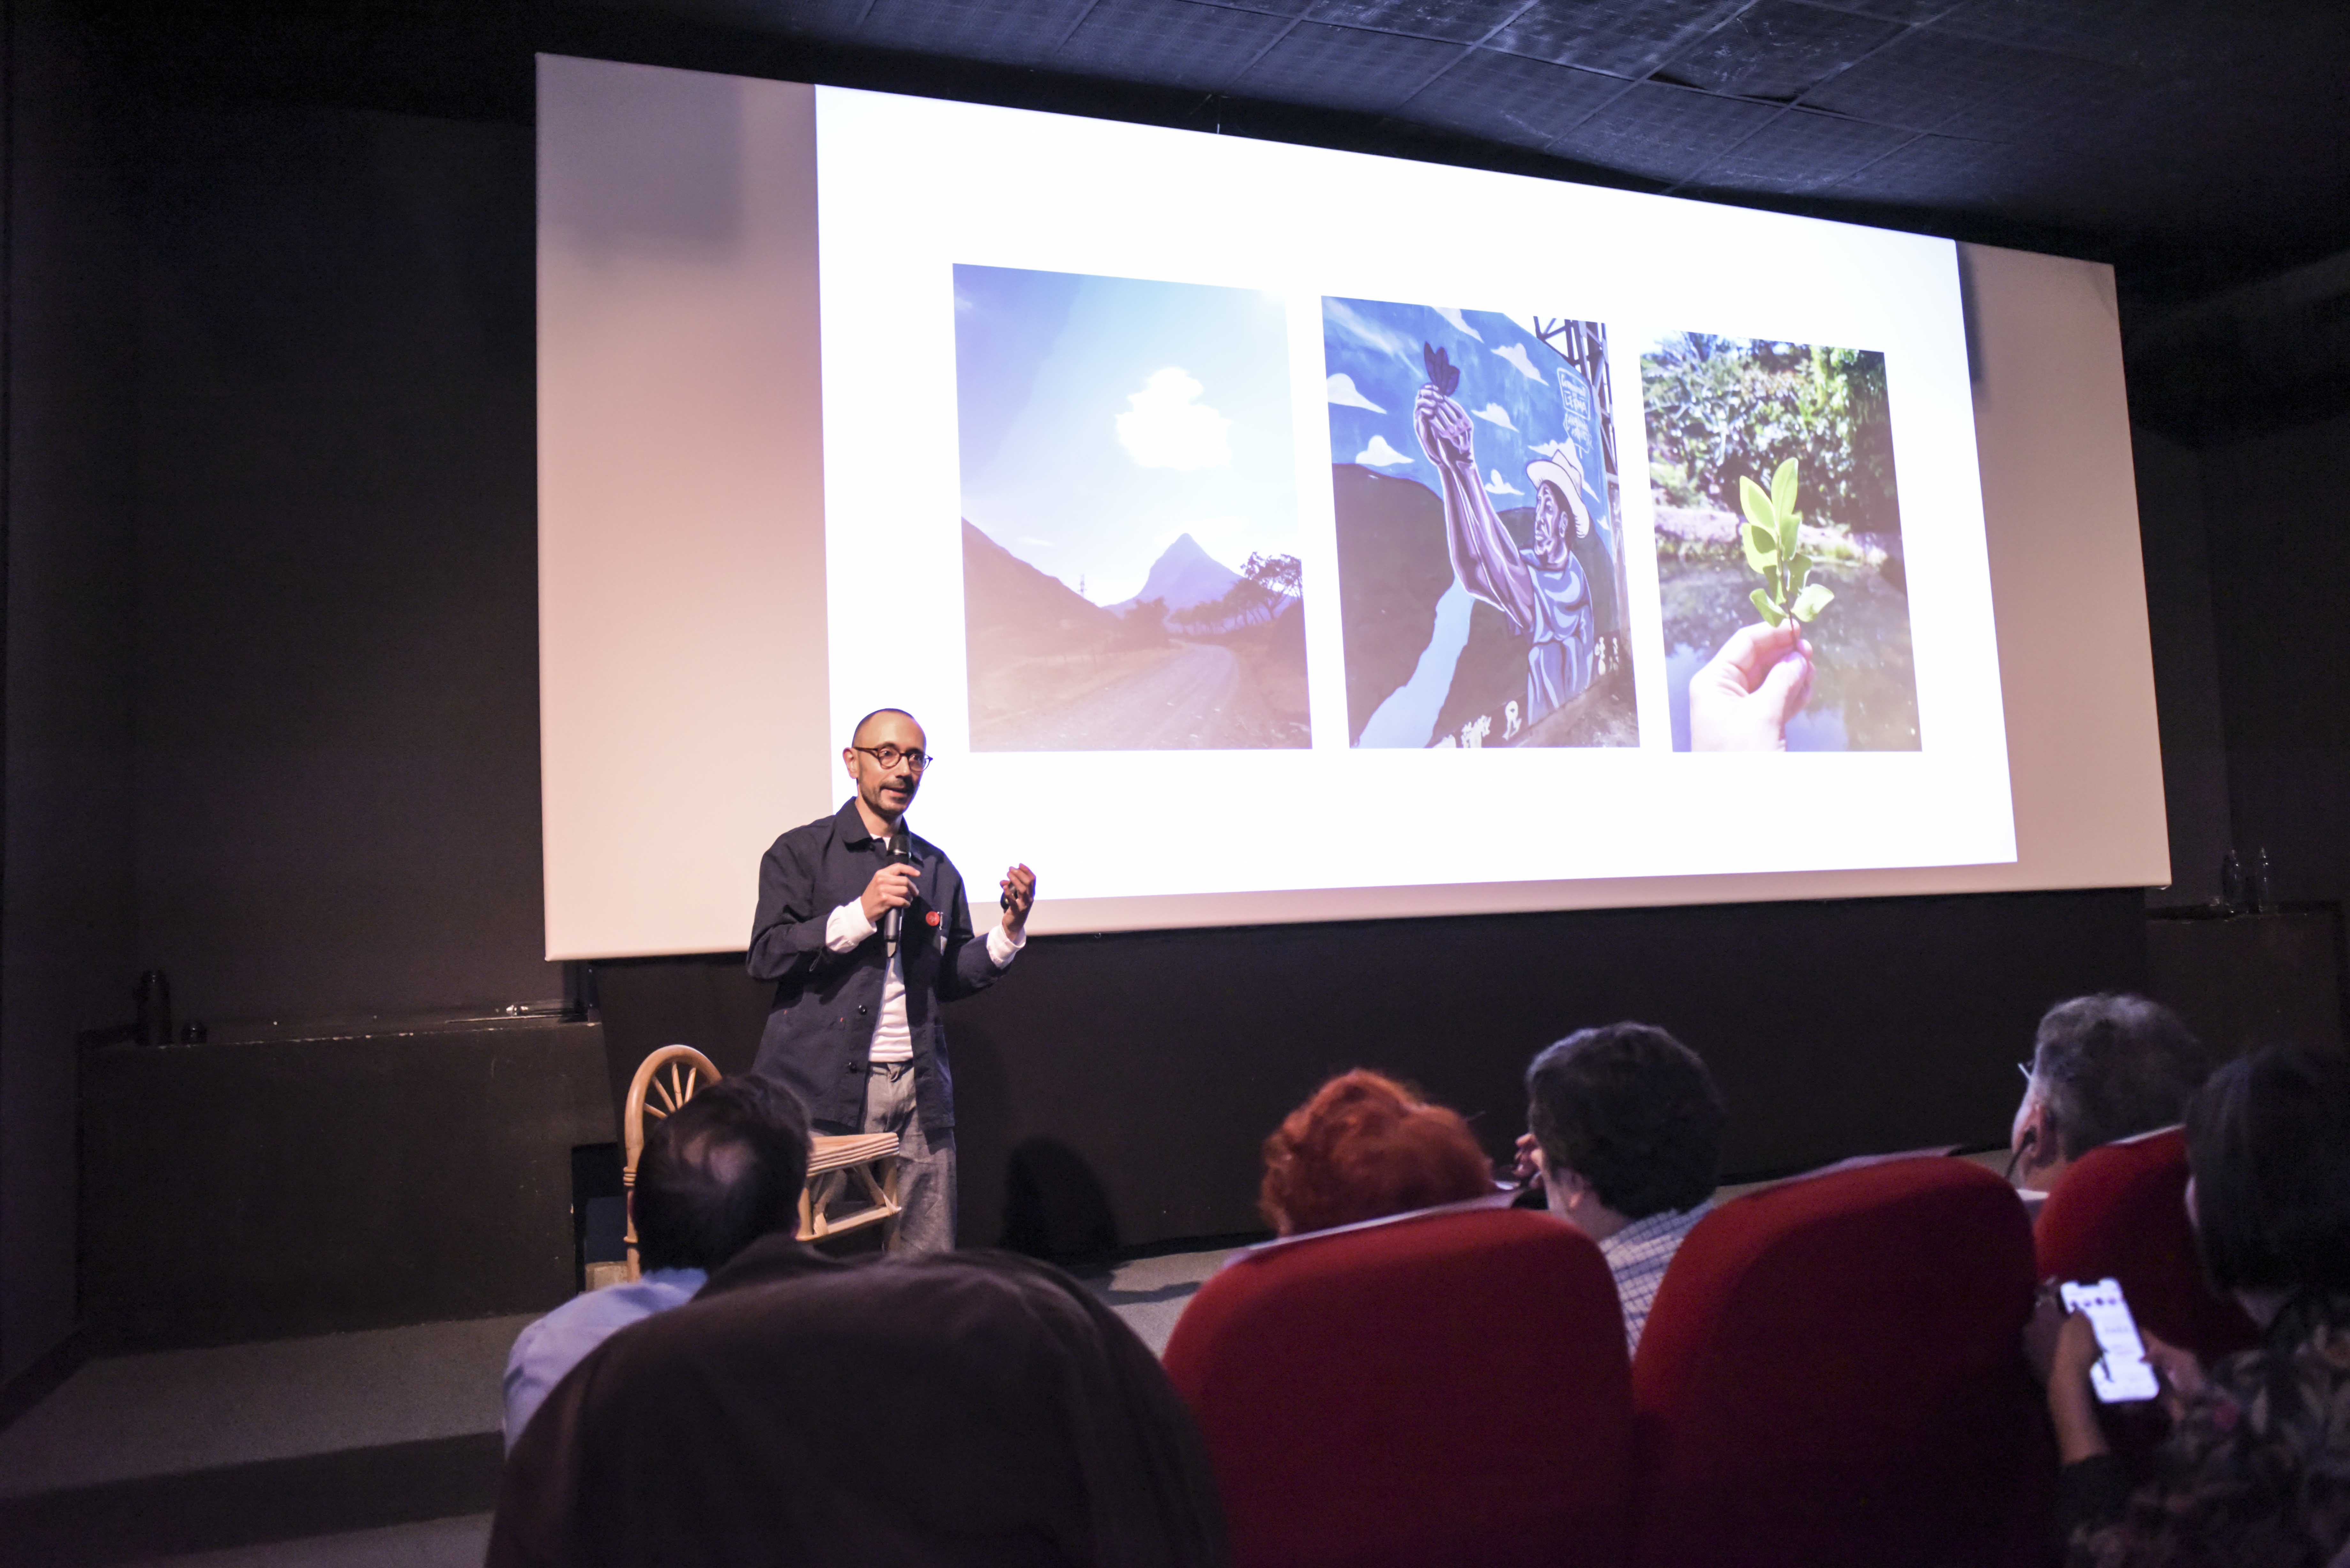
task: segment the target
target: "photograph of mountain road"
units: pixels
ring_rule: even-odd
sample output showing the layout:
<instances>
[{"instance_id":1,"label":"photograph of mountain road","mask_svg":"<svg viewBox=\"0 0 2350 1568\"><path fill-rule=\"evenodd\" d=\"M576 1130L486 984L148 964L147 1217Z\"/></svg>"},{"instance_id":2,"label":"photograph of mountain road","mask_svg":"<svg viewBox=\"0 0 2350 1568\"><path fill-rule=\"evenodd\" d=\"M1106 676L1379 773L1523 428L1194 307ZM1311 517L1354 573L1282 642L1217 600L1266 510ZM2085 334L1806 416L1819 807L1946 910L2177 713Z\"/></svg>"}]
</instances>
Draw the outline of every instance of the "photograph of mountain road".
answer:
<instances>
[{"instance_id":1,"label":"photograph of mountain road","mask_svg":"<svg viewBox=\"0 0 2350 1568\"><path fill-rule=\"evenodd\" d=\"M1280 300L1253 291L959 265L954 270L965 622L972 746L981 753L1304 748L1310 736L1284 325Z\"/></svg>"}]
</instances>

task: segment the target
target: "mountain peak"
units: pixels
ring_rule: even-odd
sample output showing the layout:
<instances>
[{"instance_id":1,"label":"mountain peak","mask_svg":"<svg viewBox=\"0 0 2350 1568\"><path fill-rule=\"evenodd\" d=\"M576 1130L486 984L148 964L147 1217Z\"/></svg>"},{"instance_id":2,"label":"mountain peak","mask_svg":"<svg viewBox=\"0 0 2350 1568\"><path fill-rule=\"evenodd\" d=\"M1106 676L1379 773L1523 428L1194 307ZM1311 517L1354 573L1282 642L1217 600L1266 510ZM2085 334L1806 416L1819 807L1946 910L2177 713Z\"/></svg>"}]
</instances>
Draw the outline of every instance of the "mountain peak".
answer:
<instances>
[{"instance_id":1,"label":"mountain peak","mask_svg":"<svg viewBox=\"0 0 2350 1568\"><path fill-rule=\"evenodd\" d=\"M1222 598L1242 576L1211 556L1188 531L1181 534L1165 548L1150 568L1142 589L1133 597L1113 607L1123 612L1148 599L1162 599L1170 616Z\"/></svg>"}]
</instances>

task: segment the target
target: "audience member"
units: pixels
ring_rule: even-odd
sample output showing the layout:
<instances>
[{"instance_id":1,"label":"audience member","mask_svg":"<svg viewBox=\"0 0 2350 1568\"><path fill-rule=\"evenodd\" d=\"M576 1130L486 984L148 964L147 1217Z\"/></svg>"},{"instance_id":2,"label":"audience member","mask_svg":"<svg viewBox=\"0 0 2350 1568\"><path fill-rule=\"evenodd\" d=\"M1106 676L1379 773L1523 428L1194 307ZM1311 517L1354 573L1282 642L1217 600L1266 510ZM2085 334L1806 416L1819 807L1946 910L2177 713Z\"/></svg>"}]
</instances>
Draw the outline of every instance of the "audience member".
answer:
<instances>
[{"instance_id":1,"label":"audience member","mask_svg":"<svg viewBox=\"0 0 2350 1568\"><path fill-rule=\"evenodd\" d=\"M1260 1210L1279 1235L1287 1236L1492 1194L1496 1190L1492 1166L1461 1116L1448 1108L1423 1102L1408 1087L1374 1072L1357 1069L1329 1080L1264 1141Z\"/></svg>"},{"instance_id":2,"label":"audience member","mask_svg":"<svg viewBox=\"0 0 2350 1568\"><path fill-rule=\"evenodd\" d=\"M510 1451L543 1400L570 1369L619 1328L691 1301L712 1272L770 1231L796 1229L798 1198L806 1179L810 1144L806 1111L793 1091L772 1080L742 1075L709 1085L670 1116L651 1124L639 1155L630 1207L639 1236L639 1280L581 1294L525 1329L515 1343L504 1375L504 1438Z\"/></svg>"},{"instance_id":3,"label":"audience member","mask_svg":"<svg viewBox=\"0 0 2350 1568\"><path fill-rule=\"evenodd\" d=\"M817 1563L970 1565L1214 1565L1228 1560L1222 1516L1203 1442L1154 1355L1094 1293L1045 1265L1003 1253L967 1251L842 1265L779 1234L751 1246L689 1303L610 1339L552 1395L506 1464L486 1561L491 1568Z\"/></svg>"},{"instance_id":4,"label":"audience member","mask_svg":"<svg viewBox=\"0 0 2350 1568\"><path fill-rule=\"evenodd\" d=\"M2047 1367L2048 1398L2065 1469L2062 1496L2073 1563L2103 1568L2193 1563L2324 1565L2350 1543L2350 1064L2341 1056L2274 1047L2221 1067L2189 1105L2185 1120L2190 1174L2187 1202L2209 1278L2216 1288L2231 1293L2264 1332L2265 1344L2202 1370L2189 1354L2148 1338L2148 1354L2161 1374L2172 1425L2149 1481L2133 1493L2102 1431L2088 1372L2100 1352L2085 1315L2064 1319Z\"/></svg>"},{"instance_id":5,"label":"audience member","mask_svg":"<svg viewBox=\"0 0 2350 1568\"><path fill-rule=\"evenodd\" d=\"M2174 1011L2139 996L2102 994L2073 998L2052 1006L2039 1024L2025 1092L2012 1127L2010 1179L2027 1190L2050 1191L2073 1162L2095 1147L2176 1124L2209 1067L2205 1050Z\"/></svg>"},{"instance_id":6,"label":"audience member","mask_svg":"<svg viewBox=\"0 0 2350 1568\"><path fill-rule=\"evenodd\" d=\"M1597 1242L1614 1274L1630 1349L1636 1351L1659 1285L1679 1243L1707 1210L1717 1184L1725 1109L1702 1059L1660 1028L1627 1022L1577 1032L1540 1052L1527 1070L1530 1134L1521 1141L1521 1169L1541 1174L1550 1210Z\"/></svg>"}]
</instances>

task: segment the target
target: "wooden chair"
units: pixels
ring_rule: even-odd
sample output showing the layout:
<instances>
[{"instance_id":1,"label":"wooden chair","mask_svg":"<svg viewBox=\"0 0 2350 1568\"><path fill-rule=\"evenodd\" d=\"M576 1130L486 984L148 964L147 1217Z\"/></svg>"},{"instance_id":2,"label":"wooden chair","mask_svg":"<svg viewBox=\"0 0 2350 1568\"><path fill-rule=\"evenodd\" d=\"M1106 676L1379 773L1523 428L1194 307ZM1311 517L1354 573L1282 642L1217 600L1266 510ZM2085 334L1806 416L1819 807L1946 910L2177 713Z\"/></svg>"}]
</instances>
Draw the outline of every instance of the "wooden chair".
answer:
<instances>
[{"instance_id":1,"label":"wooden chair","mask_svg":"<svg viewBox=\"0 0 2350 1568\"><path fill-rule=\"evenodd\" d=\"M881 1223L886 1240L894 1241L901 1206L899 1199L899 1135L887 1133L812 1137L809 1178L800 1199L798 1239L810 1241ZM867 1206L843 1215L827 1219L827 1208L847 1191L852 1179L868 1200Z\"/></svg>"},{"instance_id":2,"label":"wooden chair","mask_svg":"<svg viewBox=\"0 0 2350 1568\"><path fill-rule=\"evenodd\" d=\"M707 1056L690 1045L675 1044L657 1048L640 1063L631 1081L623 1113L624 1158L623 1184L629 1205L625 1234L628 1281L640 1278L632 1197L648 1116L662 1119L679 1108L703 1085L716 1082L722 1075Z\"/></svg>"},{"instance_id":3,"label":"wooden chair","mask_svg":"<svg viewBox=\"0 0 2350 1568\"><path fill-rule=\"evenodd\" d=\"M881 1223L893 1240L899 1213L898 1134L881 1134L812 1137L808 1177L800 1199L798 1238L812 1241ZM688 1044L670 1044L650 1053L634 1074L624 1108L624 1192L632 1195L648 1117L661 1118L672 1114L701 1088L723 1075L706 1055ZM625 1232L627 1281L641 1277L631 1202ZM836 1218L827 1216L827 1208L848 1191L853 1180L869 1201L865 1207Z\"/></svg>"}]
</instances>

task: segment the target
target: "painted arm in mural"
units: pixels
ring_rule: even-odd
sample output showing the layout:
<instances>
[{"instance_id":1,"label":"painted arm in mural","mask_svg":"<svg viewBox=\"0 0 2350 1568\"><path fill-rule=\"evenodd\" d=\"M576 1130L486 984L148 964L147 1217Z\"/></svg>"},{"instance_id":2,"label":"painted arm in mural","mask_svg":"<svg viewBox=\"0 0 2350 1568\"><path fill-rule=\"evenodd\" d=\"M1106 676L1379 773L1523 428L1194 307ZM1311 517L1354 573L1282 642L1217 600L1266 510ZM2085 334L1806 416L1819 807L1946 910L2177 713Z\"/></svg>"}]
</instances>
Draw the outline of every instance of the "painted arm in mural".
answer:
<instances>
[{"instance_id":1,"label":"painted arm in mural","mask_svg":"<svg viewBox=\"0 0 2350 1568\"><path fill-rule=\"evenodd\" d=\"M1448 551L1457 579L1471 594L1499 609L1521 636L1529 632L1536 623L1534 609L1535 586L1515 542L1494 511L1476 467L1471 421L1462 406L1432 385L1422 385L1414 402L1413 421L1418 441L1437 472L1445 517Z\"/></svg>"}]
</instances>

